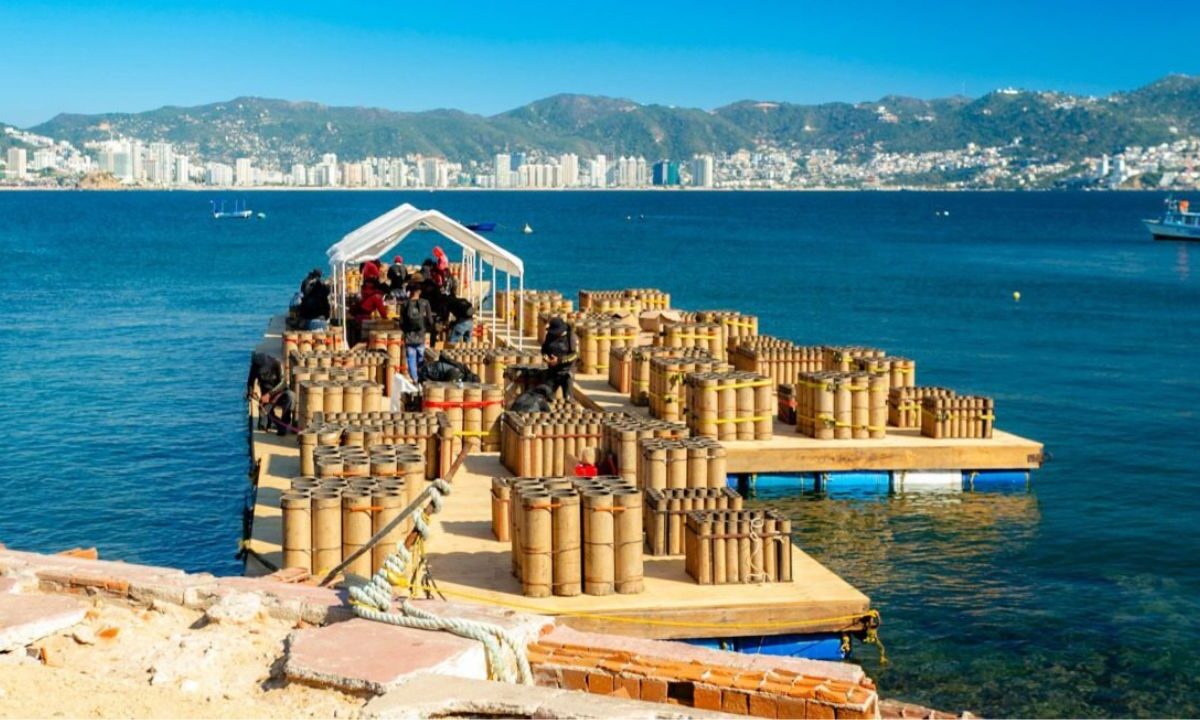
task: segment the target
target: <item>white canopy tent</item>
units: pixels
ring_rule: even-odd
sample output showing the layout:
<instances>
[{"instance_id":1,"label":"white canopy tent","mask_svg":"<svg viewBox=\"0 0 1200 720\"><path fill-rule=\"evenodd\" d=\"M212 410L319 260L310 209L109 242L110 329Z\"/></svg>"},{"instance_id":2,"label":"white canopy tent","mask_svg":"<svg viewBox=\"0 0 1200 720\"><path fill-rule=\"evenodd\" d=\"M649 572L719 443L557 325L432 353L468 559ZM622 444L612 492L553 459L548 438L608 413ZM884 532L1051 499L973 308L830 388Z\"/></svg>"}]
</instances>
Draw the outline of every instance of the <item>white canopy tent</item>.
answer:
<instances>
[{"instance_id":1,"label":"white canopy tent","mask_svg":"<svg viewBox=\"0 0 1200 720\"><path fill-rule=\"evenodd\" d=\"M524 289L523 263L520 258L436 210L422 210L406 203L387 212L346 235L326 251L337 287L338 311L343 330L346 326L346 268L367 260L383 257L415 230L432 230L462 248L463 279L472 278L465 295L481 309L485 299L482 288L486 265L490 267L489 294L496 292L498 271L504 273L506 290L512 291L512 277L517 277L519 291ZM492 324L494 333L498 321L493 299ZM511 337L508 317L504 314L505 334Z\"/></svg>"}]
</instances>

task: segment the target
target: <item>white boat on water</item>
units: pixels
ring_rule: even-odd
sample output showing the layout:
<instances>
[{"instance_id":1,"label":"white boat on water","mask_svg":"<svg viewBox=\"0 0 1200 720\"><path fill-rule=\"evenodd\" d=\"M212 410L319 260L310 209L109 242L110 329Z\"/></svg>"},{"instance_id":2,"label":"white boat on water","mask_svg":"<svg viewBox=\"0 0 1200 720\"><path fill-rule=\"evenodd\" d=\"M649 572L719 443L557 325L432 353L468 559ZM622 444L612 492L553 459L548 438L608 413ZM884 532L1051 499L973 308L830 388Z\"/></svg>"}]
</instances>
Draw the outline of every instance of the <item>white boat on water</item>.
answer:
<instances>
[{"instance_id":1,"label":"white boat on water","mask_svg":"<svg viewBox=\"0 0 1200 720\"><path fill-rule=\"evenodd\" d=\"M1172 197L1168 197L1165 202L1166 208L1161 218L1143 220L1144 224L1155 240L1181 240L1200 241L1200 212L1194 213L1189 211L1189 200L1177 200Z\"/></svg>"},{"instance_id":2,"label":"white boat on water","mask_svg":"<svg viewBox=\"0 0 1200 720\"><path fill-rule=\"evenodd\" d=\"M216 201L210 201L213 219L248 219L253 217L253 212L246 208L244 200L241 204L240 209L237 201L234 201L233 210L226 210L224 202L222 200L219 210Z\"/></svg>"}]
</instances>

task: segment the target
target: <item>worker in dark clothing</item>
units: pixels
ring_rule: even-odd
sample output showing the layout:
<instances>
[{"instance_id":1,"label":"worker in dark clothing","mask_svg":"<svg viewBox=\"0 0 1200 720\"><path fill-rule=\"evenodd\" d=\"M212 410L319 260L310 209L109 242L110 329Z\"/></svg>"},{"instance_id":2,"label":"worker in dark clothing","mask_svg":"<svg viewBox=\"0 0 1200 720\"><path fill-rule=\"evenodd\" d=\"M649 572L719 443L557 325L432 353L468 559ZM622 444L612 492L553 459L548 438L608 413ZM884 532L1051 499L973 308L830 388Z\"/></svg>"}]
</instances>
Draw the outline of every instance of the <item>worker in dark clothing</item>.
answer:
<instances>
[{"instance_id":1,"label":"worker in dark clothing","mask_svg":"<svg viewBox=\"0 0 1200 720\"><path fill-rule=\"evenodd\" d=\"M315 268L309 272L300 285L300 291L302 295L307 293L311 284L322 281L322 272L319 268Z\"/></svg>"},{"instance_id":2,"label":"worker in dark clothing","mask_svg":"<svg viewBox=\"0 0 1200 720\"><path fill-rule=\"evenodd\" d=\"M308 284L301 299L298 309L298 316L301 320L304 328L310 330L325 329L328 325L328 321L331 313L330 296L330 287L318 277L314 282Z\"/></svg>"},{"instance_id":3,"label":"worker in dark clothing","mask_svg":"<svg viewBox=\"0 0 1200 720\"><path fill-rule=\"evenodd\" d=\"M479 382L479 376L474 373L465 365L433 349L428 349L426 353L425 362L421 368L419 375L422 382L430 381L435 382L462 382L475 383Z\"/></svg>"},{"instance_id":4,"label":"worker in dark clothing","mask_svg":"<svg viewBox=\"0 0 1200 720\"><path fill-rule=\"evenodd\" d=\"M452 317L452 322L449 333L448 342L453 344L469 341L474 327L474 306L468 299L456 297L449 297L448 302L449 312Z\"/></svg>"},{"instance_id":5,"label":"worker in dark clothing","mask_svg":"<svg viewBox=\"0 0 1200 720\"><path fill-rule=\"evenodd\" d=\"M387 273L388 282L393 292L404 289L408 283L409 274L401 256L395 256L392 263L389 267Z\"/></svg>"},{"instance_id":6,"label":"worker in dark clothing","mask_svg":"<svg viewBox=\"0 0 1200 720\"><path fill-rule=\"evenodd\" d=\"M414 274L414 281L409 284L409 297L405 302L400 313L401 328L405 335L406 359L409 376L414 383L419 383L420 368L424 363L426 344L429 336L435 329L435 322L429 302L422 297L422 279L419 274Z\"/></svg>"},{"instance_id":7,"label":"worker in dark clothing","mask_svg":"<svg viewBox=\"0 0 1200 720\"><path fill-rule=\"evenodd\" d=\"M246 399L258 398L259 406L258 428L262 430L269 430L275 424L279 435L286 435L293 422L293 412L295 401L293 393L287 386L281 362L276 358L264 352L255 352L252 356L251 364L246 386Z\"/></svg>"},{"instance_id":8,"label":"worker in dark clothing","mask_svg":"<svg viewBox=\"0 0 1200 720\"><path fill-rule=\"evenodd\" d=\"M515 412L547 412L551 410L550 399L553 394L553 388L547 384L541 384L527 390L516 397L508 409Z\"/></svg>"},{"instance_id":9,"label":"worker in dark clothing","mask_svg":"<svg viewBox=\"0 0 1200 720\"><path fill-rule=\"evenodd\" d=\"M556 317L549 321L545 338L541 349L541 353L548 367L547 379L552 389L551 398L556 390L561 389L564 399L572 400L572 370L577 358L577 342L571 329L562 318Z\"/></svg>"}]
</instances>

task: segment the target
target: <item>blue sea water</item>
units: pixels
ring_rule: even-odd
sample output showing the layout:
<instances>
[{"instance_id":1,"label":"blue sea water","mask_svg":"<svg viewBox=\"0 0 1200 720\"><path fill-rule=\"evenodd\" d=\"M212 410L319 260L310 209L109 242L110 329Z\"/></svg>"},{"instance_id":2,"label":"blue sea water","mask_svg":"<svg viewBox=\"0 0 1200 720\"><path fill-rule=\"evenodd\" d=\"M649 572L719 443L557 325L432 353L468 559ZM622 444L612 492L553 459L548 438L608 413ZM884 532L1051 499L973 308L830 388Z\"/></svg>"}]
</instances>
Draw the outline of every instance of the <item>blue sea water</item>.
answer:
<instances>
[{"instance_id":1,"label":"blue sea water","mask_svg":"<svg viewBox=\"0 0 1200 720\"><path fill-rule=\"evenodd\" d=\"M806 343L863 343L917 359L919 381L995 396L1001 428L1044 441L1052 458L1027 493L826 498L809 495L775 501L796 517L799 545L869 594L882 613L890 665L880 668L870 647L856 652L888 696L994 716L1200 715L1194 679L1200 670L1200 605L1197 404L1200 399L1200 246L1151 242L1137 221L1158 211L1162 196L1147 194L748 193L350 193L256 192L245 196L266 221L214 222L207 215L210 193L0 193L0 541L17 548L51 551L96 544L104 557L232 574L248 465L242 393L248 357L269 316L284 306L306 270L321 265L328 244L402 200L441 209L465 221L498 221L496 240L526 259L529 285L572 292L581 287L658 286L684 308L735 308L758 314L764 331ZM430 238L415 235L400 250L414 261L428 252Z\"/></svg>"}]
</instances>

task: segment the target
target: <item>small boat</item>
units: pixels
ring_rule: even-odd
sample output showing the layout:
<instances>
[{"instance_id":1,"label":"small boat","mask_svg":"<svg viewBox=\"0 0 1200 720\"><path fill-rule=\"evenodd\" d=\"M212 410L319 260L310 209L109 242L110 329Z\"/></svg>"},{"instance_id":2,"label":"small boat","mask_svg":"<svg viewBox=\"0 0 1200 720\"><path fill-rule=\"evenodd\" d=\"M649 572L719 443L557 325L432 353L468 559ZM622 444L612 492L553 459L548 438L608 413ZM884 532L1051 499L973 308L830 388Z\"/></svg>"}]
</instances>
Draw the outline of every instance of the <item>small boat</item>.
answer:
<instances>
[{"instance_id":1,"label":"small boat","mask_svg":"<svg viewBox=\"0 0 1200 720\"><path fill-rule=\"evenodd\" d=\"M531 226L527 223L524 226L522 233L527 234L532 234L533 230Z\"/></svg>"},{"instance_id":2,"label":"small boat","mask_svg":"<svg viewBox=\"0 0 1200 720\"><path fill-rule=\"evenodd\" d=\"M495 222L482 222L480 223L471 223L466 225L467 229L477 232L490 232L495 230L496 224Z\"/></svg>"},{"instance_id":3,"label":"small boat","mask_svg":"<svg viewBox=\"0 0 1200 720\"><path fill-rule=\"evenodd\" d=\"M1143 220L1144 224L1155 240L1181 240L1200 241L1200 213L1193 213L1189 211L1189 201L1169 197L1164 201L1165 209L1161 218Z\"/></svg>"},{"instance_id":4,"label":"small boat","mask_svg":"<svg viewBox=\"0 0 1200 720\"><path fill-rule=\"evenodd\" d=\"M235 200L233 210L226 210L224 201L222 201L218 210L216 201L210 201L213 219L249 219L253 217L253 212L246 208L244 200L241 204L240 210L237 202Z\"/></svg>"}]
</instances>

